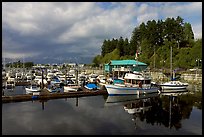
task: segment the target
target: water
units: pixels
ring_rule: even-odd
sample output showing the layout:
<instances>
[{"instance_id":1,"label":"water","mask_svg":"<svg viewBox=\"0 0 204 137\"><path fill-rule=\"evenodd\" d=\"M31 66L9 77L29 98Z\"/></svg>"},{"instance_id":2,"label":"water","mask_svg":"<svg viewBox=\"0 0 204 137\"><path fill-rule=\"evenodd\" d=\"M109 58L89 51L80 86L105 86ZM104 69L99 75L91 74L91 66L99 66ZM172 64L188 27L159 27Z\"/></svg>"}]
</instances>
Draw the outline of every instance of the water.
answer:
<instances>
[{"instance_id":1,"label":"water","mask_svg":"<svg viewBox=\"0 0 204 137\"><path fill-rule=\"evenodd\" d=\"M202 135L202 87L197 87L195 88L191 87L190 92L178 96L154 95L150 98L128 101L122 101L114 103L107 103L110 98L107 96L94 96L75 98L69 98L39 101L30 101L14 103L2 103L2 134L5 135L167 135ZM26 93L25 92L22 87L18 86L14 91L5 91L5 94L13 95ZM138 108L142 108L146 107L146 110L142 109L133 114L133 109L127 109L129 108Z\"/></svg>"}]
</instances>

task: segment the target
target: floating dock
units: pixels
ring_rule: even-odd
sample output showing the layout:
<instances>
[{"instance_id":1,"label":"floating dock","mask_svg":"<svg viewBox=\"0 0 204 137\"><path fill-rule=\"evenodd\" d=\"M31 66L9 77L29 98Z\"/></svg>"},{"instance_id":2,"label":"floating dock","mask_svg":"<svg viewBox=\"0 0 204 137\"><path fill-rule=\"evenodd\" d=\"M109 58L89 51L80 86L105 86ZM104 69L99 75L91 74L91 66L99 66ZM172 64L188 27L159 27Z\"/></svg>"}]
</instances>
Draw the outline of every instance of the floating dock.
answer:
<instances>
[{"instance_id":1,"label":"floating dock","mask_svg":"<svg viewBox=\"0 0 204 137\"><path fill-rule=\"evenodd\" d=\"M26 94L22 95L6 96L2 96L2 103L20 102L26 101L39 100L46 100L62 98L78 97L89 96L104 95L108 94L106 90L103 90L91 91L83 87L82 86L82 91L72 92L68 92L64 93L66 92L54 93L48 93L50 92L45 89L42 89L42 90L39 95Z\"/></svg>"}]
</instances>

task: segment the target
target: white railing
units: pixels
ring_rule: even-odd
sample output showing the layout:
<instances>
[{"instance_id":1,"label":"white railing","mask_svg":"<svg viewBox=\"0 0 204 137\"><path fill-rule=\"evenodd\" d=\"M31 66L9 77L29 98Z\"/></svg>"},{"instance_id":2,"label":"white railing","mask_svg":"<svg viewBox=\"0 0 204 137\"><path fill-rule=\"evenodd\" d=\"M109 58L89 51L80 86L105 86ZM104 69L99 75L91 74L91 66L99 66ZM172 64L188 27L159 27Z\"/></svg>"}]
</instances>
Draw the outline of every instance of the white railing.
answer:
<instances>
[{"instance_id":1,"label":"white railing","mask_svg":"<svg viewBox=\"0 0 204 137\"><path fill-rule=\"evenodd\" d=\"M130 68L126 68L122 67L120 68L112 68L113 71L131 71L131 69Z\"/></svg>"}]
</instances>

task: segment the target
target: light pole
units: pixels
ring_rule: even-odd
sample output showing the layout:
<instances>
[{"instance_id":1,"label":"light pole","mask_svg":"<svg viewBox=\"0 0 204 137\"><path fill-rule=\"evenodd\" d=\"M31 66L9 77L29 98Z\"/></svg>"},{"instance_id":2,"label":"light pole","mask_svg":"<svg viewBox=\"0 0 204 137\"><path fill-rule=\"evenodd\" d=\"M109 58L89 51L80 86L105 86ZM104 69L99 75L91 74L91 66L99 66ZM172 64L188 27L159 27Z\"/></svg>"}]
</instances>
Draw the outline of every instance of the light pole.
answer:
<instances>
[{"instance_id":1,"label":"light pole","mask_svg":"<svg viewBox=\"0 0 204 137\"><path fill-rule=\"evenodd\" d=\"M199 62L203 61L200 59L196 59L196 62L198 62L198 66L196 70L196 81L197 79L197 75L199 67ZM197 63L196 64L197 66Z\"/></svg>"},{"instance_id":2,"label":"light pole","mask_svg":"<svg viewBox=\"0 0 204 137\"><path fill-rule=\"evenodd\" d=\"M196 62L198 62L198 70L199 68L199 62L203 61L200 59L196 59Z\"/></svg>"}]
</instances>

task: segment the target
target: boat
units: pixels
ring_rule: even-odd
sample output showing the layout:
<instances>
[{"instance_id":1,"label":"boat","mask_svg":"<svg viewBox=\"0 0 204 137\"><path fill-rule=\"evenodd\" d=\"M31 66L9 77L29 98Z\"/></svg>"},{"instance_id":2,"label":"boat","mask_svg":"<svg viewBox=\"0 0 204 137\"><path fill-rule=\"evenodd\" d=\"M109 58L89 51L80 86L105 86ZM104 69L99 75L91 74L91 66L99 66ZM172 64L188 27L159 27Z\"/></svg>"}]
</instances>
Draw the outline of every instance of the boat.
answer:
<instances>
[{"instance_id":1,"label":"boat","mask_svg":"<svg viewBox=\"0 0 204 137\"><path fill-rule=\"evenodd\" d=\"M68 78L67 83L68 84L64 85L64 92L70 92L75 91L79 91L80 87L80 86L76 84L73 80L69 79Z\"/></svg>"},{"instance_id":2,"label":"boat","mask_svg":"<svg viewBox=\"0 0 204 137\"><path fill-rule=\"evenodd\" d=\"M43 80L42 80L42 76L36 75L33 81L37 83L39 85L41 85L42 81L43 83L44 84L46 85L47 84L47 80L43 78Z\"/></svg>"},{"instance_id":3,"label":"boat","mask_svg":"<svg viewBox=\"0 0 204 137\"><path fill-rule=\"evenodd\" d=\"M136 71L132 72L129 72L125 74L124 79L124 83L120 82L121 83L107 84L105 86L109 95L122 95L131 94L135 94L140 95L138 94L154 93L158 92L159 88L157 87L151 86L151 77L148 76L141 72L137 72Z\"/></svg>"},{"instance_id":4,"label":"boat","mask_svg":"<svg viewBox=\"0 0 204 137\"><path fill-rule=\"evenodd\" d=\"M41 90L41 88L33 85L29 86L31 87L25 87L26 92L27 94L32 93L32 94L37 92L38 94Z\"/></svg>"},{"instance_id":5,"label":"boat","mask_svg":"<svg viewBox=\"0 0 204 137\"><path fill-rule=\"evenodd\" d=\"M172 46L171 48L171 56L170 54L171 60L171 65L170 63L171 67L171 72L170 70L171 74L171 80L167 82L159 84L160 88L162 89L161 92L172 92L172 90L174 90L183 91L181 90L186 91L188 84L189 83L184 83L178 80L174 80L174 76L172 79L172 71L173 73L172 68Z\"/></svg>"},{"instance_id":6,"label":"boat","mask_svg":"<svg viewBox=\"0 0 204 137\"><path fill-rule=\"evenodd\" d=\"M106 79L105 75L99 75L97 78L97 83L102 86L106 84Z\"/></svg>"},{"instance_id":7,"label":"boat","mask_svg":"<svg viewBox=\"0 0 204 137\"><path fill-rule=\"evenodd\" d=\"M96 85L98 84L93 83L89 83L84 86L84 87L90 90L98 90L99 88L100 87Z\"/></svg>"},{"instance_id":8,"label":"boat","mask_svg":"<svg viewBox=\"0 0 204 137\"><path fill-rule=\"evenodd\" d=\"M50 83L51 84L56 85L60 85L62 83L59 79L59 78L55 76L51 78Z\"/></svg>"},{"instance_id":9,"label":"boat","mask_svg":"<svg viewBox=\"0 0 204 137\"><path fill-rule=\"evenodd\" d=\"M176 92L180 91L184 91L188 90L186 89L188 85L188 83L184 83L179 81L170 81L166 82L158 85L161 87L162 91L163 92Z\"/></svg>"},{"instance_id":10,"label":"boat","mask_svg":"<svg viewBox=\"0 0 204 137\"><path fill-rule=\"evenodd\" d=\"M8 78L5 84L6 89L13 89L15 86L16 81L15 83L15 77L11 76L9 77Z\"/></svg>"},{"instance_id":11,"label":"boat","mask_svg":"<svg viewBox=\"0 0 204 137\"><path fill-rule=\"evenodd\" d=\"M61 92L61 88L60 88L55 85L49 85L47 88L47 90L51 93Z\"/></svg>"}]
</instances>

